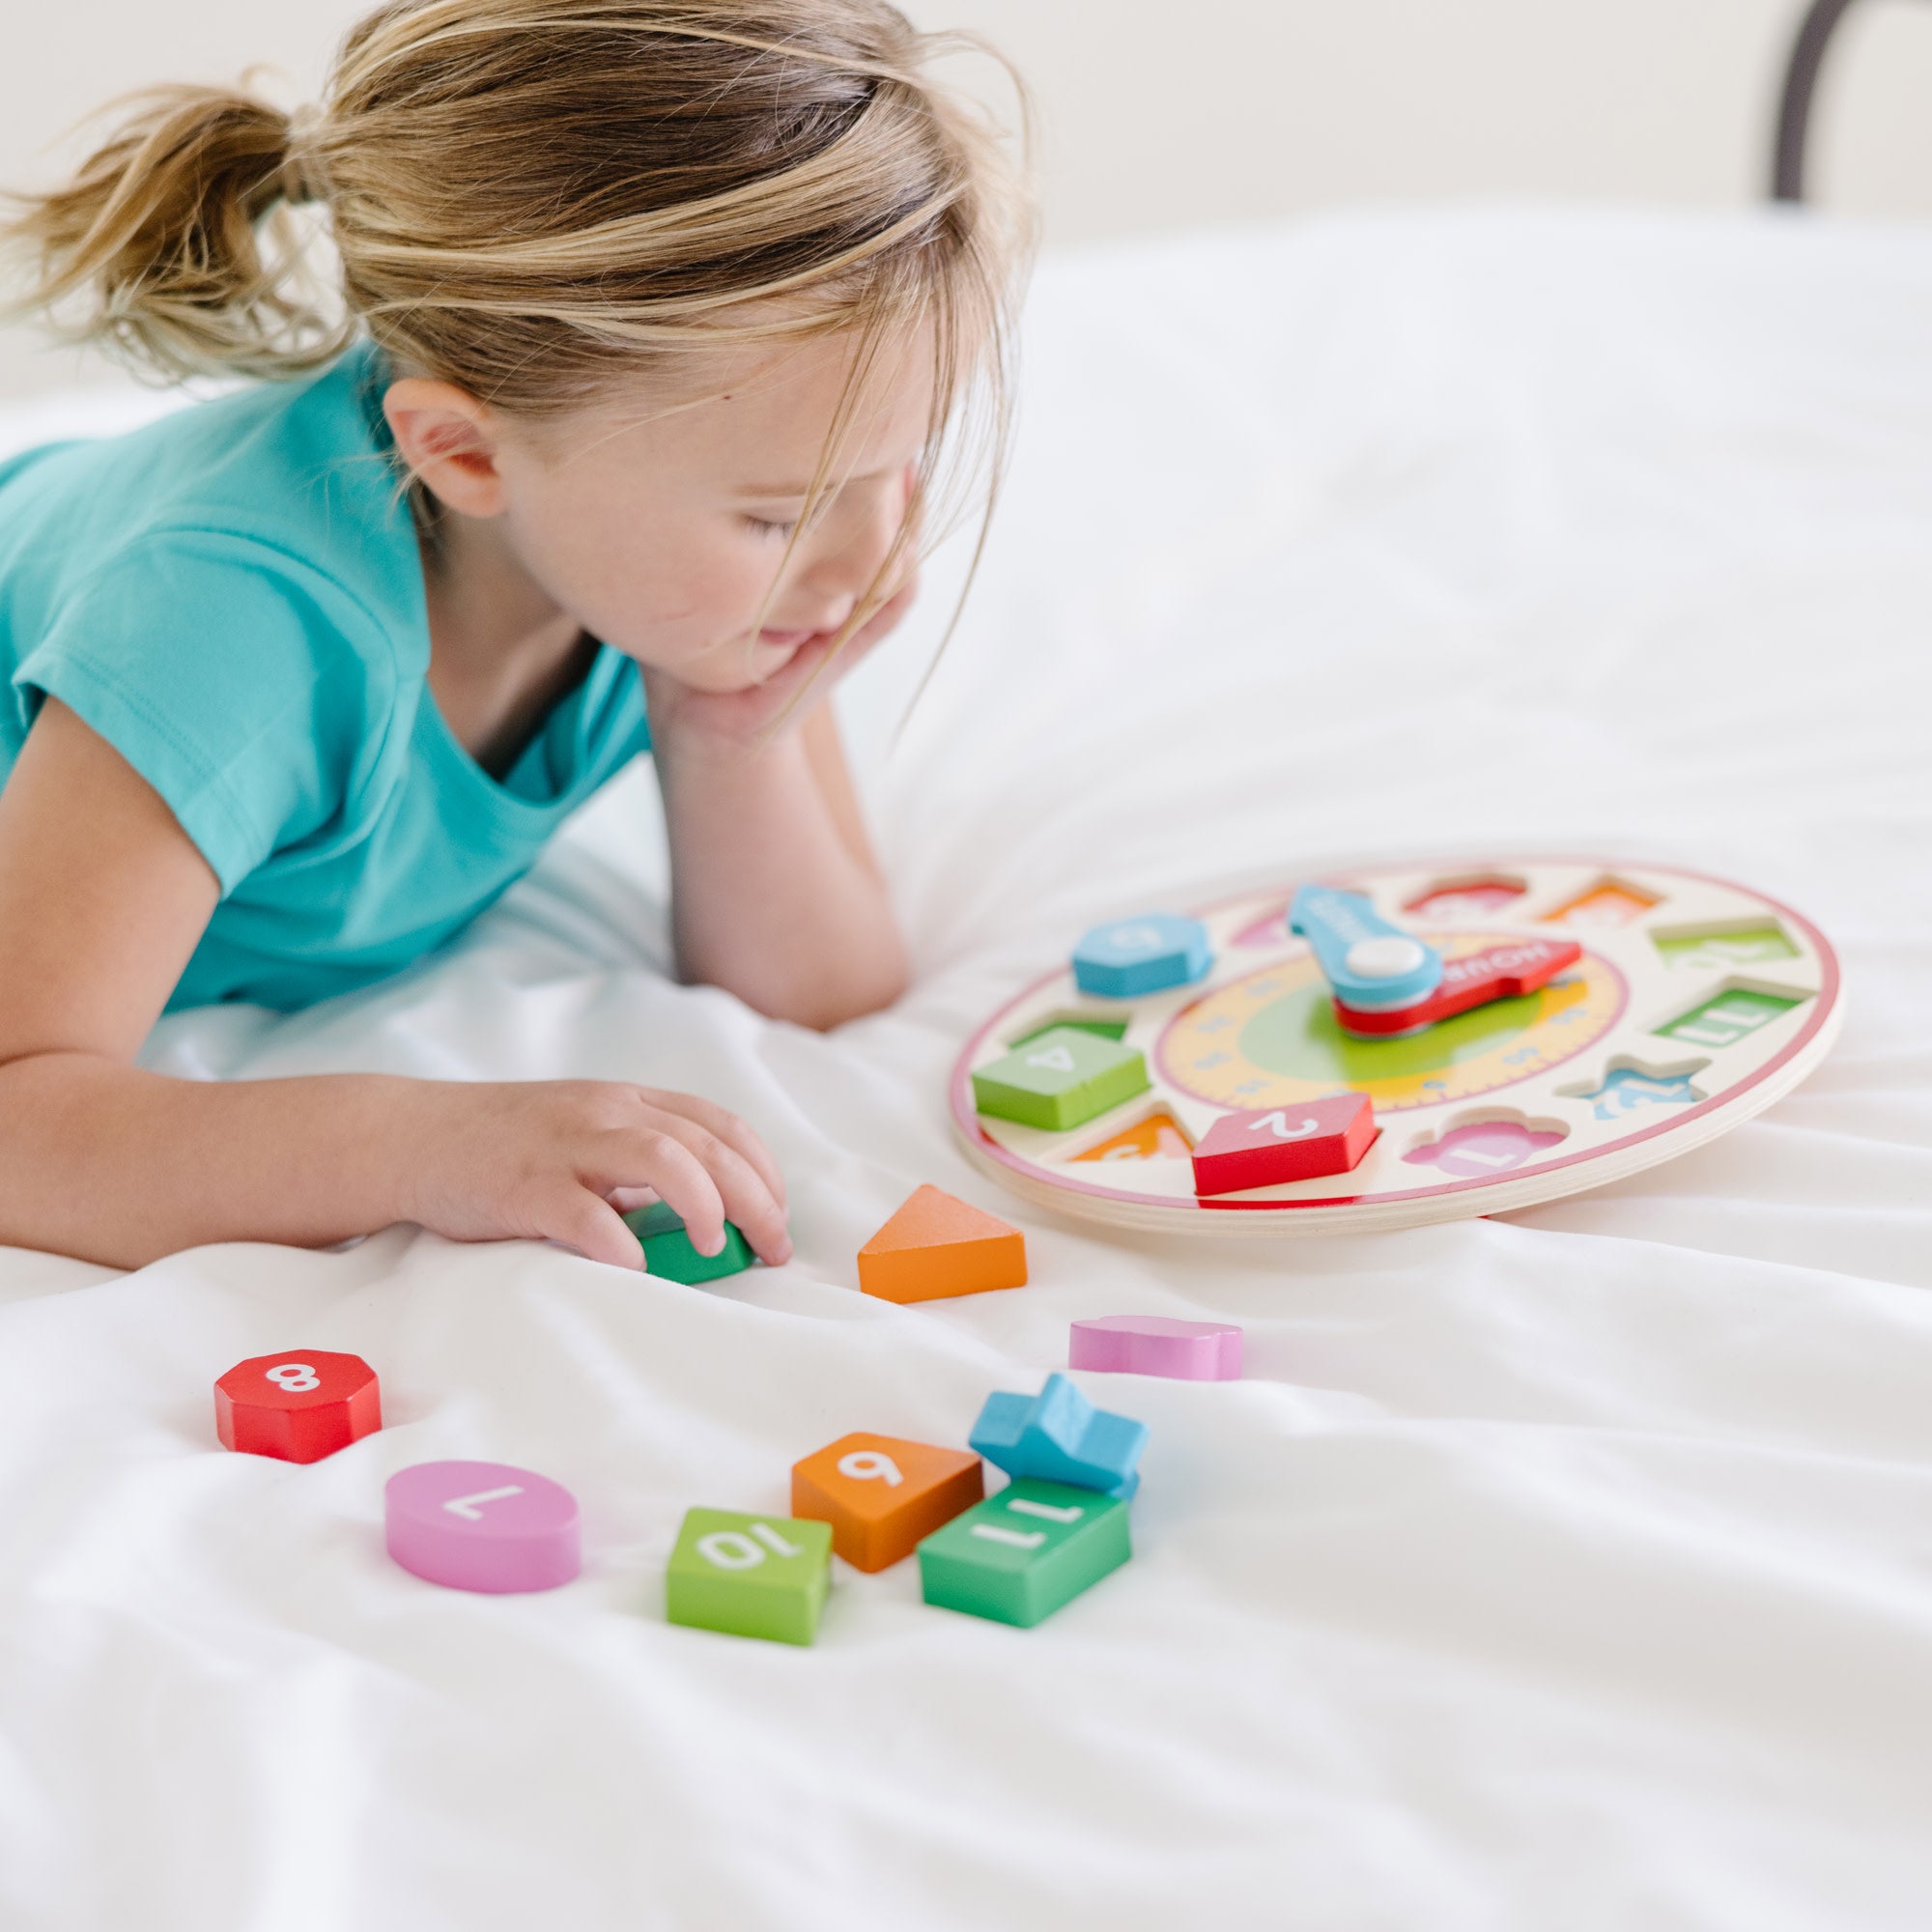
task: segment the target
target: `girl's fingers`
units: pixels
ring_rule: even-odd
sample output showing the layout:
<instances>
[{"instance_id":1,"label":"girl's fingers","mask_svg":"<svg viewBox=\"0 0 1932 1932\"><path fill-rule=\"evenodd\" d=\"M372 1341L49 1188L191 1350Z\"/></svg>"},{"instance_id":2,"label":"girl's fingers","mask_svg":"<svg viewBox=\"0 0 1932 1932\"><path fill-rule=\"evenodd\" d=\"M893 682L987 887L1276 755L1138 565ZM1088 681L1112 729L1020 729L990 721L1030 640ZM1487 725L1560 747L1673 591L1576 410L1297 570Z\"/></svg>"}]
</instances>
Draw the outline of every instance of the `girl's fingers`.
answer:
<instances>
[{"instance_id":1,"label":"girl's fingers","mask_svg":"<svg viewBox=\"0 0 1932 1932\"><path fill-rule=\"evenodd\" d=\"M722 1196L724 1215L742 1230L761 1259L774 1265L781 1264L792 1252L781 1204L755 1167L727 1141L696 1120L668 1110L657 1117L665 1132L673 1136L700 1163Z\"/></svg>"},{"instance_id":2,"label":"girl's fingers","mask_svg":"<svg viewBox=\"0 0 1932 1932\"><path fill-rule=\"evenodd\" d=\"M573 1248L589 1259L639 1272L643 1266L642 1245L611 1206L582 1185L564 1185L539 1211L538 1220L542 1234Z\"/></svg>"},{"instance_id":3,"label":"girl's fingers","mask_svg":"<svg viewBox=\"0 0 1932 1932\"><path fill-rule=\"evenodd\" d=\"M723 1194L704 1165L673 1133L653 1125L611 1128L597 1135L579 1173L579 1179L604 1197L616 1189L649 1185L682 1219L695 1247L707 1257L723 1251L725 1211Z\"/></svg>"},{"instance_id":4,"label":"girl's fingers","mask_svg":"<svg viewBox=\"0 0 1932 1932\"><path fill-rule=\"evenodd\" d=\"M741 1119L723 1106L701 1096L647 1089L640 1091L647 1104L666 1113L684 1115L735 1150L761 1178L781 1211L787 1207L785 1184L780 1165L760 1137Z\"/></svg>"}]
</instances>

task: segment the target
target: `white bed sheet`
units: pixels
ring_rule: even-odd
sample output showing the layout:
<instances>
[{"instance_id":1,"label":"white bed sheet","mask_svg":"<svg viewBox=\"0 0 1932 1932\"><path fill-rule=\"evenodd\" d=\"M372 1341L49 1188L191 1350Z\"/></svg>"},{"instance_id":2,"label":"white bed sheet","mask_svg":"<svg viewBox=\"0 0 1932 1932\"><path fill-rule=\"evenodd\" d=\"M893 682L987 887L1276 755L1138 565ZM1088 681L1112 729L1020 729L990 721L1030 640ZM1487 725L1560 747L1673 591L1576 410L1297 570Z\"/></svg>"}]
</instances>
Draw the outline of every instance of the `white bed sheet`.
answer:
<instances>
[{"instance_id":1,"label":"white bed sheet","mask_svg":"<svg viewBox=\"0 0 1932 1932\"><path fill-rule=\"evenodd\" d=\"M149 1063L207 1076L355 1067L448 1076L614 1075L710 1093L757 1123L788 1171L798 1260L695 1291L523 1244L465 1248L400 1227L342 1254L215 1247L127 1275L21 1251L0 1256L0 1925L44 1932L906 1927L1862 1931L1932 1918L1932 230L1502 209L1325 220L1053 259L1031 304L1021 456L977 599L896 754L890 731L956 578L842 702L920 967L898 1009L821 1038L664 978L663 874L648 777L618 785L451 958L298 1018L228 1010L166 1022ZM968 1027L1096 916L1282 877L1341 852L1478 851L1492 843L1644 854L1734 874L1807 909L1842 947L1851 994L1843 1041L1803 1090L1718 1145L1610 1189L1515 1216L1375 1237L1187 1244L1094 1233L1005 1202L950 1145L942 1080ZM849 1429L959 1442L984 1395L1064 1364L1069 1318L1130 1310L1245 1323L1248 1378L1231 1386L1084 1378L1152 1430L1131 1565L1031 1634L922 1607L914 1567L838 1577L817 1646L801 1651L668 1627L661 1569L686 1505L782 1509L790 1462ZM395 1570L380 1548L381 1484L398 1466L443 1456L526 1463L575 1490L587 1524L584 1579L526 1601L440 1592ZM357 1350L381 1371L387 1427L310 1469L223 1453L213 1437L210 1382L236 1359L290 1346ZM1036 1281L1028 1290L903 1310L856 1295L853 1251L918 1180L947 1185L1025 1226ZM14 442L71 418L46 409L0 424Z\"/></svg>"}]
</instances>

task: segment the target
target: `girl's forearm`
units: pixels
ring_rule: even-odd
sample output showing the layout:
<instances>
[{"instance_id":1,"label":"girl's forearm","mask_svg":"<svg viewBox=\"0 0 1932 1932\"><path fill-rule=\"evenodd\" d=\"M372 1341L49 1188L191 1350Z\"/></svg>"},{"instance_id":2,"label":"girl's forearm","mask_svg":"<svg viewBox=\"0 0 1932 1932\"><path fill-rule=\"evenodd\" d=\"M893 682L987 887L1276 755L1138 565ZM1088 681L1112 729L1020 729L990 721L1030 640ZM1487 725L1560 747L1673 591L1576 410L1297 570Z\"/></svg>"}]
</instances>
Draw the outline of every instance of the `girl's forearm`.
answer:
<instances>
[{"instance_id":1,"label":"girl's forearm","mask_svg":"<svg viewBox=\"0 0 1932 1932\"><path fill-rule=\"evenodd\" d=\"M233 1239L322 1247L411 1216L405 1181L415 1104L431 1083L384 1076L353 1075L214 1083L176 1079L80 1052L36 1054L0 1065L0 1243L63 1253L112 1266L136 1267L185 1248Z\"/></svg>"},{"instance_id":2,"label":"girl's forearm","mask_svg":"<svg viewBox=\"0 0 1932 1932\"><path fill-rule=\"evenodd\" d=\"M907 981L906 954L884 882L871 858L847 784L840 796L842 760L829 778L821 769L829 754L821 744L815 756L800 732L755 752L705 742L659 744L655 755L669 834L673 929L679 971L686 980L721 985L770 1016L822 1029L876 1009L897 997Z\"/></svg>"}]
</instances>

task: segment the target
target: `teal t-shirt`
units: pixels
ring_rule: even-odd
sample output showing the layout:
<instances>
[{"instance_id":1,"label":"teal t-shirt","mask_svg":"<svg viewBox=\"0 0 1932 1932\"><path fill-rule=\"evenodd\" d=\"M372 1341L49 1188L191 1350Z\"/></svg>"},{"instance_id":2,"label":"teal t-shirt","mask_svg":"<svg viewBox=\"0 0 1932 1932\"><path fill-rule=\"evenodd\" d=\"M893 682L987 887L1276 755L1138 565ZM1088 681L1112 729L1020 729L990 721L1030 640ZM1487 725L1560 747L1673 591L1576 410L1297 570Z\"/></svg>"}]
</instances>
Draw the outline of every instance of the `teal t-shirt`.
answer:
<instances>
[{"instance_id":1,"label":"teal t-shirt","mask_svg":"<svg viewBox=\"0 0 1932 1932\"><path fill-rule=\"evenodd\" d=\"M451 938L522 875L563 817L650 743L635 662L606 646L500 781L485 772L448 731L427 684L430 650L420 555L380 410L381 362L365 344L307 382L263 385L186 409L126 437L43 447L0 465L0 656L14 702L0 706L0 782L11 769L44 695L68 704L158 791L218 876L222 897L169 1003L170 1009L234 999L294 1009L393 973Z\"/></svg>"}]
</instances>

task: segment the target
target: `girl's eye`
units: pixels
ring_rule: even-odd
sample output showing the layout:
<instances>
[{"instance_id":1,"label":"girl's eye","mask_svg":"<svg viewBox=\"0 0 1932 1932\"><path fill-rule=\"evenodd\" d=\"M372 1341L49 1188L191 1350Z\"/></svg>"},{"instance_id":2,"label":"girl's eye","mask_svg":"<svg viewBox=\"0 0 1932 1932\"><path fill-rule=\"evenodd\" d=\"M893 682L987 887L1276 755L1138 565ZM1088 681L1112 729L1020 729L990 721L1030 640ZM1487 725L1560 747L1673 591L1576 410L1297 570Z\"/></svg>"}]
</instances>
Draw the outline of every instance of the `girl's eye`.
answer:
<instances>
[{"instance_id":1,"label":"girl's eye","mask_svg":"<svg viewBox=\"0 0 1932 1932\"><path fill-rule=\"evenodd\" d=\"M753 532L761 537L789 539L797 527L797 521L772 521L747 515L745 521Z\"/></svg>"}]
</instances>

